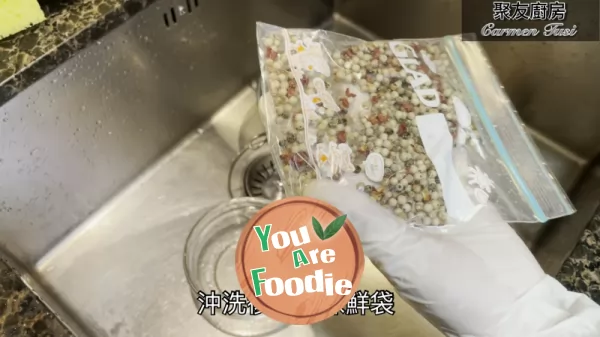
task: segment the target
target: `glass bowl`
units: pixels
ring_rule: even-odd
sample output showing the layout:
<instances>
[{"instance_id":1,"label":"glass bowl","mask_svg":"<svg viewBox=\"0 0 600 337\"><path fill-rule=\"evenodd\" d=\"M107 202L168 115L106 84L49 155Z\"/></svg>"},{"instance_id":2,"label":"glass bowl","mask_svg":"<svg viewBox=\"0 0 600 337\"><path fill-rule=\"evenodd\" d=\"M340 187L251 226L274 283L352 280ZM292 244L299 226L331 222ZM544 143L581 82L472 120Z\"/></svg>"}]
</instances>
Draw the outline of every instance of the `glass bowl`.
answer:
<instances>
[{"instance_id":1,"label":"glass bowl","mask_svg":"<svg viewBox=\"0 0 600 337\"><path fill-rule=\"evenodd\" d=\"M212 209L200 219L198 223L193 227L185 243L184 256L184 270L196 307L200 310L199 292L209 295L213 290L216 295L222 295L226 292L241 291L235 268L235 256L237 244L242 230L253 215L260 209L270 203L268 199L246 197L231 200ZM234 336L247 337L265 336L279 331L287 326L283 323L273 320L262 314L256 315L249 315L250 310L246 308L246 314L223 312L224 301L221 297L221 308L212 313L210 308L205 307L202 316L217 329ZM244 298L247 304L251 303Z\"/></svg>"}]
</instances>

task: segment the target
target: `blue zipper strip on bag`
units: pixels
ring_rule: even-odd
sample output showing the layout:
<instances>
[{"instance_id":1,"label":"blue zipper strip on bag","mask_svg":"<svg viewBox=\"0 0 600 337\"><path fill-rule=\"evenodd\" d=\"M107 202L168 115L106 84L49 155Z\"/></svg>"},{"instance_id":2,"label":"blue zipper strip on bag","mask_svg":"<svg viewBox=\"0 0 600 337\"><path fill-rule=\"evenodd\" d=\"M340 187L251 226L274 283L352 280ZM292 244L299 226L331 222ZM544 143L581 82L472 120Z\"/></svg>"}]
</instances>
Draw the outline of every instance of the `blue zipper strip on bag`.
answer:
<instances>
[{"instance_id":1,"label":"blue zipper strip on bag","mask_svg":"<svg viewBox=\"0 0 600 337\"><path fill-rule=\"evenodd\" d=\"M454 40L450 37L446 37L445 40L450 47L450 51L454 59L456 60L455 65L468 91L472 98L475 107L481 120L485 127L501 158L504 162L509 170L514 180L527 199L537 219L543 223L548 222L548 218L535 197L521 177L501 139L487 113L476 90L475 89L461 57L456 49Z\"/></svg>"}]
</instances>

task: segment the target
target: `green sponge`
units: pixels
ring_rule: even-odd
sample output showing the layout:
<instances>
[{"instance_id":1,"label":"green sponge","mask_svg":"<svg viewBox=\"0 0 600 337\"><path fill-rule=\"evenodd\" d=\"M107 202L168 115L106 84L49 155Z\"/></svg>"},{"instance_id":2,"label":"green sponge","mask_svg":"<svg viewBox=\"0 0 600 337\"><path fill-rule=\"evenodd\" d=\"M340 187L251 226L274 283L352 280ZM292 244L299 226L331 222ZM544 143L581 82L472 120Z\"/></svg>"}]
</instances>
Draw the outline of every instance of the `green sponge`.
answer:
<instances>
[{"instance_id":1,"label":"green sponge","mask_svg":"<svg viewBox=\"0 0 600 337\"><path fill-rule=\"evenodd\" d=\"M37 0L0 0L0 39L4 38L19 32L31 26L39 23L45 20L45 16Z\"/></svg>"}]
</instances>

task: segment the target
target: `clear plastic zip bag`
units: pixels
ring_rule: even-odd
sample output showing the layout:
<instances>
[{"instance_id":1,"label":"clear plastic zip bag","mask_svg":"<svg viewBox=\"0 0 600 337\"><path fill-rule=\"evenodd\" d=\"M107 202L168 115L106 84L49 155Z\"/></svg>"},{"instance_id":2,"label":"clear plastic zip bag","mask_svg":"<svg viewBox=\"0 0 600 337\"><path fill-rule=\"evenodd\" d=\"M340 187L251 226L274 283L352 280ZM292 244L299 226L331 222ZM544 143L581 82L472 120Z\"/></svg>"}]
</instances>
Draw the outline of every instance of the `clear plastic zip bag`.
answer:
<instances>
[{"instance_id":1,"label":"clear plastic zip bag","mask_svg":"<svg viewBox=\"0 0 600 337\"><path fill-rule=\"evenodd\" d=\"M538 150L529 137L478 43L462 41L460 35L435 39L367 41L323 30L289 29L257 23L258 48L261 71L261 115L268 131L268 137L287 195L301 195L306 184L315 179L331 179L361 190L411 224L418 226L436 226L455 225L470 220L485 204L492 203L507 222L545 222L550 219L572 214L575 210L565 193L544 164Z\"/></svg>"}]
</instances>

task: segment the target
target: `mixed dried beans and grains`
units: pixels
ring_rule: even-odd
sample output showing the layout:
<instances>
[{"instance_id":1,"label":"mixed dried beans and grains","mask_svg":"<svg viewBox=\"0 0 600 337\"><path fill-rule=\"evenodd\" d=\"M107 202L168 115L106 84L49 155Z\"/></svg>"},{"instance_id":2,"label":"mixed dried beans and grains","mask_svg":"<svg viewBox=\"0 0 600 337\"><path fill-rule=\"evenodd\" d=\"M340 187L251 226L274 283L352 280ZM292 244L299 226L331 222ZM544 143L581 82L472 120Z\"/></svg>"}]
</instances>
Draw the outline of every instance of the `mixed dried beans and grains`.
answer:
<instances>
[{"instance_id":1,"label":"mixed dried beans and grains","mask_svg":"<svg viewBox=\"0 0 600 337\"><path fill-rule=\"evenodd\" d=\"M363 162L370 153L375 152L384 157L384 179L379 183L367 184L359 183L356 188L365 192L382 205L391 209L400 218L413 220L424 225L442 225L446 219L446 211L442 196L442 187L434 167L427 155L421 142L415 116L432 113L443 113L446 118L450 132L455 138L458 125L456 115L450 99L454 95L460 97L460 85L449 58L440 42L421 41L410 44L417 54L424 52L435 65L435 74L423 61L417 66L409 66L410 70L426 74L431 80L428 87L437 89L441 104L433 109L422 104L408 81L413 78L402 66L386 42L366 42L345 47L338 50L328 50L331 76L327 77L315 71L305 72L299 84L293 77L286 57L284 40L281 35L275 34L262 40L260 46L263 57L263 77L267 89L271 94L275 107L276 139L285 180L296 194L300 194L304 185L317 177L314 161L309 157L305 142L305 121L300 101L298 85L302 85L307 96L315 93L312 81L316 78L323 79L327 88L342 85L349 85L341 96L335 98L341 110L337 112L326 108L321 104L317 110L321 120L310 121L309 127L317 129L318 143L333 141L348 144L353 152L352 161L358 174L364 169ZM356 88L370 97L367 103L362 106L360 116L354 118L348 111L357 95ZM342 177L338 173L333 176L334 181ZM291 35L291 42L295 43L296 37Z\"/></svg>"}]
</instances>

